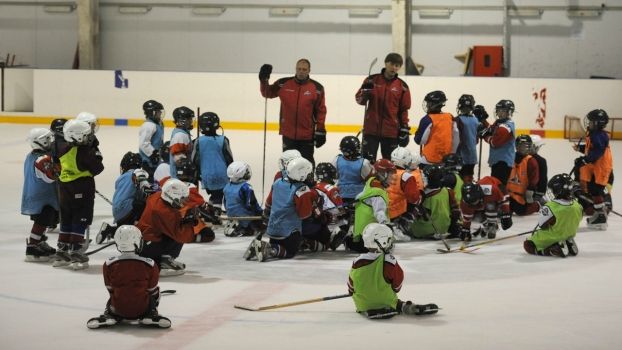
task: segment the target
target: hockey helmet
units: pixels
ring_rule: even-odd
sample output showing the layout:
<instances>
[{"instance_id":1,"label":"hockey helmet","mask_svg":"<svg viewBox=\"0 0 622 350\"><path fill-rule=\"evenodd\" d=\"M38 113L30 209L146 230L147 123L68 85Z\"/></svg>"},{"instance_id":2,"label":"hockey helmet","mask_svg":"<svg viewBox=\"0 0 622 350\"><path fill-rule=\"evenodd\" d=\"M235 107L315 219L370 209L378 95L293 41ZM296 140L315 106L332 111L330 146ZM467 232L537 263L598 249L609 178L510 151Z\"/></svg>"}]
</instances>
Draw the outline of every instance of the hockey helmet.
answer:
<instances>
[{"instance_id":1,"label":"hockey helmet","mask_svg":"<svg viewBox=\"0 0 622 350\"><path fill-rule=\"evenodd\" d=\"M29 133L28 140L32 149L34 150L49 151L54 141L54 136L53 132L49 129L45 128L32 128Z\"/></svg>"},{"instance_id":2,"label":"hockey helmet","mask_svg":"<svg viewBox=\"0 0 622 350\"><path fill-rule=\"evenodd\" d=\"M75 119L83 121L89 124L94 134L99 130L99 126L97 117L93 114L89 112L80 112Z\"/></svg>"},{"instance_id":3,"label":"hockey helmet","mask_svg":"<svg viewBox=\"0 0 622 350\"><path fill-rule=\"evenodd\" d=\"M164 109L163 105L159 102L154 100L149 100L144 103L142 107L145 115L148 119L152 120L157 123L161 121L164 117Z\"/></svg>"},{"instance_id":4,"label":"hockey helmet","mask_svg":"<svg viewBox=\"0 0 622 350\"><path fill-rule=\"evenodd\" d=\"M283 152L279 158L279 170L282 172L286 172L288 163L293 159L297 158L302 156L300 152L298 150L294 149L284 150Z\"/></svg>"},{"instance_id":5,"label":"hockey helmet","mask_svg":"<svg viewBox=\"0 0 622 350\"><path fill-rule=\"evenodd\" d=\"M446 171L459 171L462 167L462 159L460 155L454 153L450 153L450 154L445 155L442 160L442 164Z\"/></svg>"},{"instance_id":6,"label":"hockey helmet","mask_svg":"<svg viewBox=\"0 0 622 350\"><path fill-rule=\"evenodd\" d=\"M189 188L185 183L178 179L168 179L165 183L162 188L162 192L161 197L165 202L169 204L173 207L178 209L183 207L189 196Z\"/></svg>"},{"instance_id":7,"label":"hockey helmet","mask_svg":"<svg viewBox=\"0 0 622 350\"><path fill-rule=\"evenodd\" d=\"M220 120L217 114L213 112L207 112L200 115L198 119L198 122L201 133L205 135L216 135L217 129L221 127L220 124Z\"/></svg>"},{"instance_id":8,"label":"hockey helmet","mask_svg":"<svg viewBox=\"0 0 622 350\"><path fill-rule=\"evenodd\" d=\"M188 131L193 129L193 120L195 116L194 111L184 106L174 108L173 112L173 116L174 122L177 127L181 129L188 130Z\"/></svg>"},{"instance_id":9,"label":"hockey helmet","mask_svg":"<svg viewBox=\"0 0 622 350\"><path fill-rule=\"evenodd\" d=\"M346 136L341 140L339 148L344 157L348 159L354 159L360 157L361 145L360 140L354 136Z\"/></svg>"},{"instance_id":10,"label":"hockey helmet","mask_svg":"<svg viewBox=\"0 0 622 350\"><path fill-rule=\"evenodd\" d=\"M470 205L476 205L480 204L484 197L484 192L480 185L476 183L467 183L462 186L461 192L462 196L462 200L466 203Z\"/></svg>"},{"instance_id":11,"label":"hockey helmet","mask_svg":"<svg viewBox=\"0 0 622 350\"><path fill-rule=\"evenodd\" d=\"M423 170L423 178L424 186L431 189L438 188L442 187L442 181L445 175L445 170L441 165L435 164L431 164L426 166Z\"/></svg>"},{"instance_id":12,"label":"hockey helmet","mask_svg":"<svg viewBox=\"0 0 622 350\"><path fill-rule=\"evenodd\" d=\"M317 180L326 183L333 184L337 176L337 172L335 167L333 164L326 162L320 162L316 167L315 172L315 176Z\"/></svg>"},{"instance_id":13,"label":"hockey helmet","mask_svg":"<svg viewBox=\"0 0 622 350\"><path fill-rule=\"evenodd\" d=\"M252 173L250 166L246 162L240 161L233 161L227 168L227 175L229 179L232 183L237 183L241 182L245 180L250 180Z\"/></svg>"},{"instance_id":14,"label":"hockey helmet","mask_svg":"<svg viewBox=\"0 0 622 350\"><path fill-rule=\"evenodd\" d=\"M521 134L516 138L515 142L516 152L524 156L532 153L533 145L533 144L532 140L530 136L525 134Z\"/></svg>"},{"instance_id":15,"label":"hockey helmet","mask_svg":"<svg viewBox=\"0 0 622 350\"><path fill-rule=\"evenodd\" d=\"M87 122L77 119L73 119L66 122L63 127L63 131L64 139L69 143L77 145L85 145L89 144L92 140L93 136L93 131L91 127Z\"/></svg>"},{"instance_id":16,"label":"hockey helmet","mask_svg":"<svg viewBox=\"0 0 622 350\"><path fill-rule=\"evenodd\" d=\"M390 161L386 159L379 159L373 164L374 172L374 176L382 183L383 187L387 188L391 184L392 180L392 176L396 173L396 168L394 164Z\"/></svg>"},{"instance_id":17,"label":"hockey helmet","mask_svg":"<svg viewBox=\"0 0 622 350\"><path fill-rule=\"evenodd\" d=\"M287 173L287 177L293 182L304 182L308 180L312 176L313 172L313 167L310 161L302 157L297 157L288 162L286 171Z\"/></svg>"},{"instance_id":18,"label":"hockey helmet","mask_svg":"<svg viewBox=\"0 0 622 350\"><path fill-rule=\"evenodd\" d=\"M393 248L394 238L393 231L386 225L378 223L370 223L364 228L362 235L364 246L369 249L380 250L385 253L389 253Z\"/></svg>"},{"instance_id":19,"label":"hockey helmet","mask_svg":"<svg viewBox=\"0 0 622 350\"><path fill-rule=\"evenodd\" d=\"M601 130L605 128L608 123L609 119L607 112L601 109L596 109L589 112L584 119L584 123L585 127L589 130Z\"/></svg>"},{"instance_id":20,"label":"hockey helmet","mask_svg":"<svg viewBox=\"0 0 622 350\"><path fill-rule=\"evenodd\" d=\"M439 113L447 100L446 96L444 92L439 90L434 91L430 92L425 96L422 106L423 110L427 113Z\"/></svg>"},{"instance_id":21,"label":"hockey helmet","mask_svg":"<svg viewBox=\"0 0 622 350\"><path fill-rule=\"evenodd\" d=\"M457 109L458 114L470 114L473 109L475 105L475 101L473 96L469 94L464 94L459 98L458 102Z\"/></svg>"},{"instance_id":22,"label":"hockey helmet","mask_svg":"<svg viewBox=\"0 0 622 350\"><path fill-rule=\"evenodd\" d=\"M139 253L142 249L143 244L142 233L136 226L132 225L123 225L116 229L114 236L114 240L116 244L118 251L122 253Z\"/></svg>"},{"instance_id":23,"label":"hockey helmet","mask_svg":"<svg viewBox=\"0 0 622 350\"><path fill-rule=\"evenodd\" d=\"M392 151L391 156L391 162L397 167L404 169L410 169L412 165L413 159L412 153L408 149L404 147L397 147Z\"/></svg>"},{"instance_id":24,"label":"hockey helmet","mask_svg":"<svg viewBox=\"0 0 622 350\"><path fill-rule=\"evenodd\" d=\"M513 102L514 101L503 99L498 102L495 106L495 116L499 119L504 120L510 118L513 114L515 110L515 106Z\"/></svg>"},{"instance_id":25,"label":"hockey helmet","mask_svg":"<svg viewBox=\"0 0 622 350\"><path fill-rule=\"evenodd\" d=\"M142 159L139 153L127 152L122 158L121 162L120 163L121 173L124 173L129 170L133 169L137 169L141 168L142 164Z\"/></svg>"}]
</instances>

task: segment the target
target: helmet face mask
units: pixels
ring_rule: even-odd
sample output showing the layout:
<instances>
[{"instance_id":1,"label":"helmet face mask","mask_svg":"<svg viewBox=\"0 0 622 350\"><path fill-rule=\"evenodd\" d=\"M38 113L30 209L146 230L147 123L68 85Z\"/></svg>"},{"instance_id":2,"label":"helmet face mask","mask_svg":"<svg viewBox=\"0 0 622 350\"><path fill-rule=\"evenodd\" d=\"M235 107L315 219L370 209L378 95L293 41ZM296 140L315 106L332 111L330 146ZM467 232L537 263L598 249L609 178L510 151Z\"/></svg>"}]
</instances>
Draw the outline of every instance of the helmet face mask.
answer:
<instances>
[{"instance_id":1,"label":"helmet face mask","mask_svg":"<svg viewBox=\"0 0 622 350\"><path fill-rule=\"evenodd\" d=\"M533 143L531 137L528 135L526 135L522 134L524 135L519 135L516 139L515 143L516 151L519 154L524 156L527 155L531 154L533 149Z\"/></svg>"}]
</instances>

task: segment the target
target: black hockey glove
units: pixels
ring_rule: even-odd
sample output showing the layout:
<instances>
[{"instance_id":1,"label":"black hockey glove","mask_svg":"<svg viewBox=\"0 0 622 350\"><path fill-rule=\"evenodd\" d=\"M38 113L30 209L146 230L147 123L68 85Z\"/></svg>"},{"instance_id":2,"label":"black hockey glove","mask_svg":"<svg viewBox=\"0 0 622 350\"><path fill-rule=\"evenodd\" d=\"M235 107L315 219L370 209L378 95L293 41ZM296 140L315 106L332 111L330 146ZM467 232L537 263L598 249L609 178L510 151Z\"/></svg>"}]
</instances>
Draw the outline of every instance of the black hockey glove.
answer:
<instances>
[{"instance_id":1,"label":"black hockey glove","mask_svg":"<svg viewBox=\"0 0 622 350\"><path fill-rule=\"evenodd\" d=\"M268 64L263 64L260 69L259 74L259 79L260 81L269 80L272 70L272 65Z\"/></svg>"},{"instance_id":2,"label":"black hockey glove","mask_svg":"<svg viewBox=\"0 0 622 350\"><path fill-rule=\"evenodd\" d=\"M481 123L487 119L489 115L488 114L485 109L482 105L475 105L473 109L473 114L478 120Z\"/></svg>"},{"instance_id":3,"label":"black hockey glove","mask_svg":"<svg viewBox=\"0 0 622 350\"><path fill-rule=\"evenodd\" d=\"M472 237L472 235L469 228L466 228L462 227L460 231L460 239L463 241L471 241Z\"/></svg>"},{"instance_id":4,"label":"black hockey glove","mask_svg":"<svg viewBox=\"0 0 622 350\"><path fill-rule=\"evenodd\" d=\"M194 208L187 211L185 216L182 218L181 223L182 225L187 224L191 224L194 226L198 224L198 220L196 212L196 208Z\"/></svg>"},{"instance_id":5,"label":"black hockey glove","mask_svg":"<svg viewBox=\"0 0 622 350\"><path fill-rule=\"evenodd\" d=\"M207 203L206 203L198 207L197 208L197 212L201 219L205 221L213 224L220 225L221 223L216 212L216 210Z\"/></svg>"},{"instance_id":6,"label":"black hockey glove","mask_svg":"<svg viewBox=\"0 0 622 350\"><path fill-rule=\"evenodd\" d=\"M481 123L478 127L477 131L479 139L483 139L493 134L493 131L491 127L486 127L482 124Z\"/></svg>"},{"instance_id":7,"label":"black hockey glove","mask_svg":"<svg viewBox=\"0 0 622 350\"><path fill-rule=\"evenodd\" d=\"M149 157L150 160L152 164L158 164L160 159L159 152L159 151L154 149L152 153Z\"/></svg>"},{"instance_id":8,"label":"black hockey glove","mask_svg":"<svg viewBox=\"0 0 622 350\"><path fill-rule=\"evenodd\" d=\"M581 156L583 157L580 157L576 158L574 162L575 166L576 169L580 169L583 166L587 164L587 160L586 162L585 157Z\"/></svg>"},{"instance_id":9,"label":"black hockey glove","mask_svg":"<svg viewBox=\"0 0 622 350\"><path fill-rule=\"evenodd\" d=\"M319 131L315 131L314 135L314 139L315 147L318 148L322 147L326 142L326 133L325 131L321 131L317 130Z\"/></svg>"},{"instance_id":10,"label":"black hockey glove","mask_svg":"<svg viewBox=\"0 0 622 350\"><path fill-rule=\"evenodd\" d=\"M410 127L407 125L400 127L398 139L398 145L401 147L405 147L408 145L409 141L410 131Z\"/></svg>"},{"instance_id":11,"label":"black hockey glove","mask_svg":"<svg viewBox=\"0 0 622 350\"><path fill-rule=\"evenodd\" d=\"M369 95L374 88L374 83L371 81L366 81L361 87L362 93L368 95Z\"/></svg>"},{"instance_id":12,"label":"black hockey glove","mask_svg":"<svg viewBox=\"0 0 622 350\"><path fill-rule=\"evenodd\" d=\"M501 225L503 230L506 230L512 227L513 223L512 218L512 214L510 213L502 213L500 217Z\"/></svg>"}]
</instances>

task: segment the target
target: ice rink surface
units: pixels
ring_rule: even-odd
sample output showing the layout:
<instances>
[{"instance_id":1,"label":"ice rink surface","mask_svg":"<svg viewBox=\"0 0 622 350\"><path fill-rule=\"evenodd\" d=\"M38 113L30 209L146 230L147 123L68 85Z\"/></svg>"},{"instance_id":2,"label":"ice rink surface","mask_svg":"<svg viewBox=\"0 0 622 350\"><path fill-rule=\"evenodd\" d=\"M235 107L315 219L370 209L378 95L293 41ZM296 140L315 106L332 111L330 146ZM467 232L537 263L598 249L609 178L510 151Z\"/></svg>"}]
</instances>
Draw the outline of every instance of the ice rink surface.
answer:
<instances>
[{"instance_id":1,"label":"ice rink surface","mask_svg":"<svg viewBox=\"0 0 622 350\"><path fill-rule=\"evenodd\" d=\"M103 312L107 297L100 268L106 258L118 254L113 246L91 256L90 268L80 271L53 268L50 263L24 263L26 239L32 222L20 213L24 158L30 150L26 137L32 125L4 125L0 133L1 165L6 176L2 183L0 207L1 226L0 231L0 309L3 313L0 323L1 349L254 349L505 349L622 349L622 217L610 215L608 231L589 231L583 221L576 238L580 251L578 256L564 259L528 256L522 249L523 236L484 246L473 254L437 254L441 242L421 241L396 244L394 254L405 271L405 282L399 298L420 303L436 302L442 309L437 315L426 317L397 316L390 320L369 321L356 313L350 298L260 312L252 312L234 309L232 305L262 306L347 293L346 280L354 255L341 250L310 255L301 255L292 260L266 262L244 261L241 257L251 238L227 238L219 230L213 243L185 245L179 259L188 266L184 276L161 278L160 289L174 289L178 293L161 297L160 313L172 319L173 327L168 330L147 329L129 325L97 330L86 329L86 320ZM98 134L106 168L96 179L97 190L112 199L121 156L129 150L137 152L138 127L101 127ZM252 183L261 198L263 131L227 131L235 158L249 162L253 171ZM570 170L577 155L566 140L547 140L540 153L549 161L549 175ZM277 133L267 133L266 189L276 171L281 142ZM331 161L338 152L338 143L345 134L329 133L327 144L316 152L316 161ZM96 197L92 238L102 221L112 221L110 204ZM501 237L534 229L537 216L514 218L513 228L497 233ZM612 142L616 175L620 174L622 143ZM620 210L622 202L614 186L614 209ZM57 234L51 233L49 243L55 247ZM449 241L455 248L461 243ZM418 149L411 141L410 150ZM484 160L489 152L484 148Z\"/></svg>"}]
</instances>

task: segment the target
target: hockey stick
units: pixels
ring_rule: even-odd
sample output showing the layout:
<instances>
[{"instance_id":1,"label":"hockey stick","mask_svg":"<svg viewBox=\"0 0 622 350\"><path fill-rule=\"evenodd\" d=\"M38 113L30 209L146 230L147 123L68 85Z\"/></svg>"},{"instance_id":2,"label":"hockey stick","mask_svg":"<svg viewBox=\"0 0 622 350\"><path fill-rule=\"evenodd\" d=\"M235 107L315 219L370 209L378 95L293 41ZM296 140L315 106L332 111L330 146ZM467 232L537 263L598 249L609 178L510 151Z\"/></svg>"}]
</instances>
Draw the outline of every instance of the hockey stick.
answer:
<instances>
[{"instance_id":1,"label":"hockey stick","mask_svg":"<svg viewBox=\"0 0 622 350\"><path fill-rule=\"evenodd\" d=\"M444 238L439 232L434 224L432 220L430 220L430 224L431 223L436 235L439 236L446 249L445 252L449 252L451 251L451 247L449 246L447 242ZM425 210L425 208L422 209ZM441 249L438 250L441 251Z\"/></svg>"},{"instance_id":2,"label":"hockey stick","mask_svg":"<svg viewBox=\"0 0 622 350\"><path fill-rule=\"evenodd\" d=\"M478 183L481 178L481 173L482 155L483 141L481 138L479 141L479 148L478 167Z\"/></svg>"},{"instance_id":3,"label":"hockey stick","mask_svg":"<svg viewBox=\"0 0 622 350\"><path fill-rule=\"evenodd\" d=\"M105 196L96 189L95 192L98 195L107 202L111 205L113 205L112 201L111 201Z\"/></svg>"},{"instance_id":4,"label":"hockey stick","mask_svg":"<svg viewBox=\"0 0 622 350\"><path fill-rule=\"evenodd\" d=\"M360 151L362 155L362 152L365 138L364 134L364 130L365 126L363 124L363 128L356 134L357 139L361 134L361 149ZM368 72L367 81L368 83L372 82L372 80L368 78L371 76L371 71L373 67L376 63L378 59L379 58L375 57L370 64ZM365 125L365 120L367 117L368 110L369 106L369 100L367 100L365 104L364 117L364 123ZM375 159L376 155L374 155ZM364 154L363 157L365 156Z\"/></svg>"},{"instance_id":5,"label":"hockey stick","mask_svg":"<svg viewBox=\"0 0 622 350\"><path fill-rule=\"evenodd\" d=\"M577 196L581 199L582 199L591 204L593 204L593 200L583 195L582 195ZM622 214L621 214L617 212L612 209L611 208L610 212L620 217L622 217Z\"/></svg>"},{"instance_id":6,"label":"hockey stick","mask_svg":"<svg viewBox=\"0 0 622 350\"><path fill-rule=\"evenodd\" d=\"M268 83L266 80L266 87L264 93L264 118L263 141L263 155L262 178L262 203L264 202L265 190L265 180L266 150L267 128L267 104L268 100L267 93Z\"/></svg>"},{"instance_id":7,"label":"hockey stick","mask_svg":"<svg viewBox=\"0 0 622 350\"><path fill-rule=\"evenodd\" d=\"M115 244L115 242L111 242L98 248L91 251L85 253L85 255L89 256L102 250Z\"/></svg>"},{"instance_id":8,"label":"hockey stick","mask_svg":"<svg viewBox=\"0 0 622 350\"><path fill-rule=\"evenodd\" d=\"M460 250L464 250L469 248L476 247L508 239L528 234L533 233L536 231L539 226L539 224L537 224L532 230L508 236L492 239L472 244L466 245L463 244L459 249Z\"/></svg>"},{"instance_id":9,"label":"hockey stick","mask_svg":"<svg viewBox=\"0 0 622 350\"><path fill-rule=\"evenodd\" d=\"M170 289L166 290L164 290L160 291L160 294L164 295L168 295L175 294L176 292L176 290Z\"/></svg>"},{"instance_id":10,"label":"hockey stick","mask_svg":"<svg viewBox=\"0 0 622 350\"><path fill-rule=\"evenodd\" d=\"M351 297L351 294L344 294L340 295L330 296L325 297L305 300L267 306L258 307L254 308L248 306L234 305L234 308L240 309L248 311L262 311L267 310L287 307L305 304L320 302L342 298Z\"/></svg>"},{"instance_id":11,"label":"hockey stick","mask_svg":"<svg viewBox=\"0 0 622 350\"><path fill-rule=\"evenodd\" d=\"M234 217L228 216L219 216L218 218L221 220L227 220L231 221L240 220L261 220L262 218L262 216L232 216Z\"/></svg>"}]
</instances>

